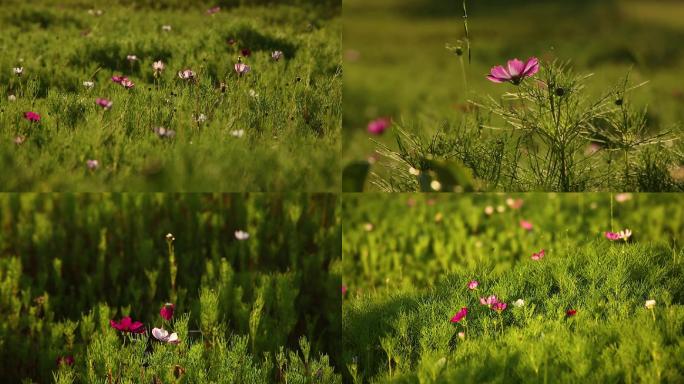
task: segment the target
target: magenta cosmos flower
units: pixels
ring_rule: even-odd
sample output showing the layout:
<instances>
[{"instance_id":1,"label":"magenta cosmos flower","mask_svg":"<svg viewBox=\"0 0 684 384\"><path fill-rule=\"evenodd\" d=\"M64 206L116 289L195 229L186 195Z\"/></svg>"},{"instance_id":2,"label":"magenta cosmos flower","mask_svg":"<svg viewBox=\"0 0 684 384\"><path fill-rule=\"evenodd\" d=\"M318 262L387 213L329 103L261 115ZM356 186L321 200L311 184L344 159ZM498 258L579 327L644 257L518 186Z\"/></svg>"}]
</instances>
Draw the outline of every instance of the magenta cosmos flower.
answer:
<instances>
[{"instance_id":1,"label":"magenta cosmos flower","mask_svg":"<svg viewBox=\"0 0 684 384\"><path fill-rule=\"evenodd\" d=\"M71 366L73 365L75 361L72 355L68 355L64 356L61 356L56 359L56 362L57 366L66 365Z\"/></svg>"},{"instance_id":2,"label":"magenta cosmos flower","mask_svg":"<svg viewBox=\"0 0 684 384\"><path fill-rule=\"evenodd\" d=\"M542 248L539 252L535 253L532 254L531 259L537 261L542 259L545 255L545 250L543 249Z\"/></svg>"},{"instance_id":3,"label":"magenta cosmos flower","mask_svg":"<svg viewBox=\"0 0 684 384\"><path fill-rule=\"evenodd\" d=\"M473 280L468 283L468 289L472 290L476 289L479 285L479 282L475 280Z\"/></svg>"},{"instance_id":4,"label":"magenta cosmos flower","mask_svg":"<svg viewBox=\"0 0 684 384\"><path fill-rule=\"evenodd\" d=\"M137 321L133 322L129 315L121 319L119 323L113 320L110 320L111 327L116 329L122 332L128 332L140 334L145 332L144 324Z\"/></svg>"},{"instance_id":5,"label":"magenta cosmos flower","mask_svg":"<svg viewBox=\"0 0 684 384\"><path fill-rule=\"evenodd\" d=\"M129 79L127 77L123 76L112 76L111 80L114 82L119 84L125 88L129 89L133 88L135 84Z\"/></svg>"},{"instance_id":6,"label":"magenta cosmos flower","mask_svg":"<svg viewBox=\"0 0 684 384\"><path fill-rule=\"evenodd\" d=\"M496 312L500 313L506 309L507 308L507 304L503 302L497 302L491 305L491 309L496 311Z\"/></svg>"},{"instance_id":7,"label":"magenta cosmos flower","mask_svg":"<svg viewBox=\"0 0 684 384\"><path fill-rule=\"evenodd\" d=\"M175 308L174 304L170 303L166 303L160 310L160 314L163 319L168 321L172 319L174 312L174 308Z\"/></svg>"},{"instance_id":8,"label":"magenta cosmos flower","mask_svg":"<svg viewBox=\"0 0 684 384\"><path fill-rule=\"evenodd\" d=\"M41 117L39 114L31 111L28 111L24 113L24 118L31 122L36 122L40 121Z\"/></svg>"},{"instance_id":9,"label":"magenta cosmos flower","mask_svg":"<svg viewBox=\"0 0 684 384\"><path fill-rule=\"evenodd\" d=\"M609 240L613 241L620 240L628 240L630 236L631 237L632 233L630 229L625 229L625 230L618 232L613 232L609 231L605 232L605 237Z\"/></svg>"},{"instance_id":10,"label":"magenta cosmos flower","mask_svg":"<svg viewBox=\"0 0 684 384\"><path fill-rule=\"evenodd\" d=\"M566 311L566 313L567 317L571 317L576 315L577 311L574 309L570 309Z\"/></svg>"},{"instance_id":11,"label":"magenta cosmos flower","mask_svg":"<svg viewBox=\"0 0 684 384\"><path fill-rule=\"evenodd\" d=\"M486 77L491 81L497 83L511 82L512 84L517 85L521 83L524 78L532 76L538 72L539 68L538 58L532 57L525 62L522 61L516 58L508 61L507 68L500 66L496 66L491 69L490 74Z\"/></svg>"},{"instance_id":12,"label":"magenta cosmos flower","mask_svg":"<svg viewBox=\"0 0 684 384\"><path fill-rule=\"evenodd\" d=\"M207 10L206 14L212 15L217 13L221 10L220 6L216 6Z\"/></svg>"},{"instance_id":13,"label":"magenta cosmos flower","mask_svg":"<svg viewBox=\"0 0 684 384\"><path fill-rule=\"evenodd\" d=\"M480 303L489 307L499 302L496 296L495 295L491 295L491 296L484 298L486 297L481 297L480 299Z\"/></svg>"},{"instance_id":14,"label":"magenta cosmos flower","mask_svg":"<svg viewBox=\"0 0 684 384\"><path fill-rule=\"evenodd\" d=\"M467 313L467 309L466 307L462 307L450 320L451 323L457 323L459 322L466 317Z\"/></svg>"},{"instance_id":15,"label":"magenta cosmos flower","mask_svg":"<svg viewBox=\"0 0 684 384\"><path fill-rule=\"evenodd\" d=\"M388 129L391 124L391 120L387 117L383 117L374 120L368 123L367 130L370 134L376 135L380 135L384 133Z\"/></svg>"},{"instance_id":16,"label":"magenta cosmos flower","mask_svg":"<svg viewBox=\"0 0 684 384\"><path fill-rule=\"evenodd\" d=\"M104 109L107 110L111 108L113 104L114 103L110 100L102 98L97 98L96 100L96 104L100 106Z\"/></svg>"}]
</instances>

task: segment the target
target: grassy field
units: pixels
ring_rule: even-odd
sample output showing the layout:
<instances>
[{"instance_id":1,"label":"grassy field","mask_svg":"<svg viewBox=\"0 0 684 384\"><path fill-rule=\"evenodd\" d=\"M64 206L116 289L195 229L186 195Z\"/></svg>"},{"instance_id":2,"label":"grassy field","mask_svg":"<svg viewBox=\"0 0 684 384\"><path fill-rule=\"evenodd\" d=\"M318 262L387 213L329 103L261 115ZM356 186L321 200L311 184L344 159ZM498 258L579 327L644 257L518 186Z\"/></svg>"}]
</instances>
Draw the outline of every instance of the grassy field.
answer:
<instances>
[{"instance_id":1,"label":"grassy field","mask_svg":"<svg viewBox=\"0 0 684 384\"><path fill-rule=\"evenodd\" d=\"M4 382L109 383L159 382L170 383L340 383L340 281L339 272L341 231L337 199L334 195L106 194L0 194L0 313L0 371ZM142 333L121 331L114 328L126 316L143 323ZM154 336L160 327L177 335L179 342ZM161 313L167 303L175 305L172 317Z\"/></svg>"},{"instance_id":2,"label":"grassy field","mask_svg":"<svg viewBox=\"0 0 684 384\"><path fill-rule=\"evenodd\" d=\"M680 140L684 115L680 107L684 93L678 73L684 64L684 51L679 43L684 36L684 3L665 0L643 1L619 0L585 1L525 1L513 3L502 1L468 1L468 30L472 61L468 61L461 3L424 0L374 1L349 0L344 2L344 119L342 161L345 166L370 159L372 176L363 184L366 190L431 190L407 170L412 167L434 178L440 167L430 160L452 161L451 168L462 168L470 175L461 187L482 190L592 190L596 191L623 190L658 191L682 189L682 145ZM584 87L566 88L566 94L587 103L604 95L608 97L604 107L621 118L623 108L637 117L648 106L643 125L640 118L611 131L601 117L576 127L570 123L568 129L582 133L569 151L571 180L568 186L553 182L558 178L554 171L534 170L531 158L552 165L545 150L552 147L551 156L558 154L558 139L552 144L544 143L542 135L528 135L529 129L516 129L492 112L489 96L514 110L517 104L502 102L502 94L518 90L515 86L493 83L484 78L491 68L513 58L527 59L534 56L541 60L541 72L527 83L543 80L552 60L567 62L576 75L594 74L584 82ZM651 138L665 132L669 133L662 143L632 147L625 157L619 146L633 139ZM366 129L368 121L387 116L393 122L384 135L370 135ZM648 81L646 85L620 96L617 88L628 73L632 86ZM532 112L549 109L544 103L530 103L516 110ZM527 115L526 128L543 126L545 122ZM591 156L586 154L589 144L598 144L601 150ZM460 40L463 53L460 57L453 52ZM396 136L402 137L403 148L397 145ZM612 104L621 98L622 109ZM351 172L349 178L358 178L358 173ZM500 171L492 164L501 164Z\"/></svg>"},{"instance_id":3,"label":"grassy field","mask_svg":"<svg viewBox=\"0 0 684 384\"><path fill-rule=\"evenodd\" d=\"M343 283L347 290L343 302L343 349L346 379L351 382L440 383L466 382L525 383L560 382L605 382L676 383L684 380L684 253L681 246L684 233L682 196L661 194L622 195L592 194L451 195L368 194L343 197ZM609 240L604 233L628 230L633 234L625 240ZM480 303L494 294L502 307ZM453 317L467 307L465 318Z\"/></svg>"},{"instance_id":4,"label":"grassy field","mask_svg":"<svg viewBox=\"0 0 684 384\"><path fill-rule=\"evenodd\" d=\"M322 192L339 190L339 153L341 114L341 26L339 1L286 1L274 5L267 1L221 1L214 3L173 1L117 1L92 3L75 0L26 2L14 0L0 4L1 35L0 82L0 183L3 191L239 191L273 191L292 190ZM126 77L134 86L128 87L111 79L115 76ZM240 75L234 68L239 63L247 65L250 71ZM38 113L40 121L28 121L25 112ZM194 76L184 79L178 73L190 69Z\"/></svg>"}]
</instances>

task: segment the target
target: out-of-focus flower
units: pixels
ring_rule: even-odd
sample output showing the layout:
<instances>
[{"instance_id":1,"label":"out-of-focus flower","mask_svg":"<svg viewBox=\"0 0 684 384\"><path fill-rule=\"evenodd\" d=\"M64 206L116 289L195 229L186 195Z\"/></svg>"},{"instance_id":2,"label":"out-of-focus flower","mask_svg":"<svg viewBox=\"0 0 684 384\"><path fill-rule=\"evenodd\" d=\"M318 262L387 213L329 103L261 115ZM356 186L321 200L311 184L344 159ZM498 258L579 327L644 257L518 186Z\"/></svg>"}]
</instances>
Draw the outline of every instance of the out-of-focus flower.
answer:
<instances>
[{"instance_id":1,"label":"out-of-focus flower","mask_svg":"<svg viewBox=\"0 0 684 384\"><path fill-rule=\"evenodd\" d=\"M111 108L113 104L114 103L110 100L102 98L97 98L95 103L104 109L107 110Z\"/></svg>"},{"instance_id":2,"label":"out-of-focus flower","mask_svg":"<svg viewBox=\"0 0 684 384\"><path fill-rule=\"evenodd\" d=\"M234 64L234 69L236 73L240 76L241 76L249 72L250 72L251 68L247 65L241 62Z\"/></svg>"},{"instance_id":3,"label":"out-of-focus flower","mask_svg":"<svg viewBox=\"0 0 684 384\"><path fill-rule=\"evenodd\" d=\"M271 52L271 56L274 61L279 61L283 56L283 52L278 50Z\"/></svg>"},{"instance_id":4,"label":"out-of-focus flower","mask_svg":"<svg viewBox=\"0 0 684 384\"><path fill-rule=\"evenodd\" d=\"M102 10L98 9L89 9L88 12L89 15L94 16L102 16L104 12Z\"/></svg>"},{"instance_id":5,"label":"out-of-focus flower","mask_svg":"<svg viewBox=\"0 0 684 384\"><path fill-rule=\"evenodd\" d=\"M348 291L348 287L344 284L342 284L341 288L341 292L343 296L346 295L347 291Z\"/></svg>"},{"instance_id":6,"label":"out-of-focus flower","mask_svg":"<svg viewBox=\"0 0 684 384\"><path fill-rule=\"evenodd\" d=\"M248 92L249 96L255 98L259 96L258 94L254 89L250 89Z\"/></svg>"},{"instance_id":7,"label":"out-of-focus flower","mask_svg":"<svg viewBox=\"0 0 684 384\"><path fill-rule=\"evenodd\" d=\"M172 26L170 25L162 25L161 29L166 32L170 32L172 30Z\"/></svg>"},{"instance_id":8,"label":"out-of-focus flower","mask_svg":"<svg viewBox=\"0 0 684 384\"><path fill-rule=\"evenodd\" d=\"M243 137L245 132L244 129L237 129L239 130L234 130L230 132L230 135L234 137L239 138Z\"/></svg>"},{"instance_id":9,"label":"out-of-focus flower","mask_svg":"<svg viewBox=\"0 0 684 384\"><path fill-rule=\"evenodd\" d=\"M510 82L515 85L519 85L524 78L532 76L538 72L539 68L538 58L532 57L525 62L522 61L516 58L508 61L507 68L500 66L496 66L491 69L490 74L486 77L491 81L497 83Z\"/></svg>"},{"instance_id":10,"label":"out-of-focus flower","mask_svg":"<svg viewBox=\"0 0 684 384\"><path fill-rule=\"evenodd\" d=\"M489 216L493 214L495 210L494 211L494 207L490 206L486 206L484 210L484 213Z\"/></svg>"},{"instance_id":11,"label":"out-of-focus flower","mask_svg":"<svg viewBox=\"0 0 684 384\"><path fill-rule=\"evenodd\" d=\"M96 170L99 166L99 161L95 159L90 159L86 160L86 165L89 170Z\"/></svg>"},{"instance_id":12,"label":"out-of-focus flower","mask_svg":"<svg viewBox=\"0 0 684 384\"><path fill-rule=\"evenodd\" d=\"M465 332L461 331L457 333L459 334L458 335L459 339L463 339L461 340L465 339Z\"/></svg>"},{"instance_id":13,"label":"out-of-focus flower","mask_svg":"<svg viewBox=\"0 0 684 384\"><path fill-rule=\"evenodd\" d=\"M490 307L494 304L498 303L499 302L497 297L495 295L491 295L488 297L480 297L480 303L489 307Z\"/></svg>"},{"instance_id":14,"label":"out-of-focus flower","mask_svg":"<svg viewBox=\"0 0 684 384\"><path fill-rule=\"evenodd\" d=\"M432 180L430 184L431 189L435 191L440 191L442 188L442 184L437 180Z\"/></svg>"},{"instance_id":15,"label":"out-of-focus flower","mask_svg":"<svg viewBox=\"0 0 684 384\"><path fill-rule=\"evenodd\" d=\"M626 229L619 232L613 232L609 231L605 232L605 237L609 240L614 241L619 240L623 240L627 241L631 236L632 234L631 230L627 229Z\"/></svg>"},{"instance_id":16,"label":"out-of-focus flower","mask_svg":"<svg viewBox=\"0 0 684 384\"><path fill-rule=\"evenodd\" d=\"M85 88L90 89L94 87L94 82L92 81L85 81L84 80L83 85Z\"/></svg>"},{"instance_id":17,"label":"out-of-focus flower","mask_svg":"<svg viewBox=\"0 0 684 384\"><path fill-rule=\"evenodd\" d=\"M170 334L167 330L160 328L156 328L156 327L152 329L152 334L154 338L162 342L164 342L172 344L178 344L180 341L176 332Z\"/></svg>"},{"instance_id":18,"label":"out-of-focus flower","mask_svg":"<svg viewBox=\"0 0 684 384\"><path fill-rule=\"evenodd\" d=\"M127 59L129 62L133 62L138 61L138 57L135 55L130 54L132 55L127 55Z\"/></svg>"},{"instance_id":19,"label":"out-of-focus flower","mask_svg":"<svg viewBox=\"0 0 684 384\"><path fill-rule=\"evenodd\" d=\"M466 317L467 313L467 309L466 307L462 307L450 320L451 323L457 323L459 322Z\"/></svg>"},{"instance_id":20,"label":"out-of-focus flower","mask_svg":"<svg viewBox=\"0 0 684 384\"><path fill-rule=\"evenodd\" d=\"M26 138L26 136L22 135L16 135L13 140L14 144L19 145L23 144L25 142Z\"/></svg>"},{"instance_id":21,"label":"out-of-focus flower","mask_svg":"<svg viewBox=\"0 0 684 384\"><path fill-rule=\"evenodd\" d=\"M473 280L468 283L468 289L473 290L474 290L479 286L479 282L475 280Z\"/></svg>"},{"instance_id":22,"label":"out-of-focus flower","mask_svg":"<svg viewBox=\"0 0 684 384\"><path fill-rule=\"evenodd\" d=\"M619 193L615 195L615 201L619 203L622 203L631 200L633 196L631 193Z\"/></svg>"},{"instance_id":23,"label":"out-of-focus flower","mask_svg":"<svg viewBox=\"0 0 684 384\"><path fill-rule=\"evenodd\" d=\"M234 234L236 239L242 241L249 239L250 235L250 234L245 231L241 230L236 230Z\"/></svg>"},{"instance_id":24,"label":"out-of-focus flower","mask_svg":"<svg viewBox=\"0 0 684 384\"><path fill-rule=\"evenodd\" d=\"M499 313L500 313L506 309L507 308L507 304L503 302L496 302L491 305L491 309Z\"/></svg>"},{"instance_id":25,"label":"out-of-focus flower","mask_svg":"<svg viewBox=\"0 0 684 384\"><path fill-rule=\"evenodd\" d=\"M505 212L506 209L504 205L499 205L496 207L496 211L499 213L501 213Z\"/></svg>"},{"instance_id":26,"label":"out-of-focus flower","mask_svg":"<svg viewBox=\"0 0 684 384\"><path fill-rule=\"evenodd\" d=\"M387 117L382 117L377 119L373 120L368 123L367 128L368 133L375 135L381 135L390 127L391 123L391 119Z\"/></svg>"},{"instance_id":27,"label":"out-of-focus flower","mask_svg":"<svg viewBox=\"0 0 684 384\"><path fill-rule=\"evenodd\" d=\"M186 70L179 71L178 74L179 78L183 79L184 80L194 80L196 75L195 72L190 69L184 69Z\"/></svg>"},{"instance_id":28,"label":"out-of-focus flower","mask_svg":"<svg viewBox=\"0 0 684 384\"><path fill-rule=\"evenodd\" d=\"M646 300L645 305L646 308L649 309L653 309L656 305L656 301L651 299L652 300Z\"/></svg>"},{"instance_id":29,"label":"out-of-focus flower","mask_svg":"<svg viewBox=\"0 0 684 384\"><path fill-rule=\"evenodd\" d=\"M515 301L514 300L513 305L516 307L523 307L525 305L525 301L523 299L519 299Z\"/></svg>"},{"instance_id":30,"label":"out-of-focus flower","mask_svg":"<svg viewBox=\"0 0 684 384\"><path fill-rule=\"evenodd\" d=\"M133 322L129 316L121 318L120 323L110 319L110 326L122 332L129 332L138 334L145 333L145 329L143 323L137 321Z\"/></svg>"},{"instance_id":31,"label":"out-of-focus flower","mask_svg":"<svg viewBox=\"0 0 684 384\"><path fill-rule=\"evenodd\" d=\"M175 239L174 235L171 233L167 233L167 235L165 235L165 240L166 238L167 242L173 242Z\"/></svg>"},{"instance_id":32,"label":"out-of-focus flower","mask_svg":"<svg viewBox=\"0 0 684 384\"><path fill-rule=\"evenodd\" d=\"M520 209L523 205L523 200L519 198L518 199L508 198L507 197L506 202L507 206L512 209L515 210L516 210Z\"/></svg>"},{"instance_id":33,"label":"out-of-focus flower","mask_svg":"<svg viewBox=\"0 0 684 384\"><path fill-rule=\"evenodd\" d=\"M12 102L16 101L16 96L14 94L10 94L9 96L8 94L8 101Z\"/></svg>"},{"instance_id":34,"label":"out-of-focus flower","mask_svg":"<svg viewBox=\"0 0 684 384\"><path fill-rule=\"evenodd\" d=\"M41 120L41 116L37 113L30 111L28 111L24 113L24 118L29 121L32 122L37 122Z\"/></svg>"},{"instance_id":35,"label":"out-of-focus flower","mask_svg":"<svg viewBox=\"0 0 684 384\"><path fill-rule=\"evenodd\" d=\"M245 48L241 49L241 55L245 57L247 57L251 56L252 51L248 48Z\"/></svg>"},{"instance_id":36,"label":"out-of-focus flower","mask_svg":"<svg viewBox=\"0 0 684 384\"><path fill-rule=\"evenodd\" d=\"M160 60L153 62L153 64L152 66L155 73L158 74L162 72L165 68L165 64Z\"/></svg>"},{"instance_id":37,"label":"out-of-focus flower","mask_svg":"<svg viewBox=\"0 0 684 384\"><path fill-rule=\"evenodd\" d=\"M161 138L173 138L175 135L175 131L164 127L155 127L157 128L153 128L154 133L155 133Z\"/></svg>"},{"instance_id":38,"label":"out-of-focus flower","mask_svg":"<svg viewBox=\"0 0 684 384\"><path fill-rule=\"evenodd\" d=\"M205 114L201 113L195 118L195 119L197 123L202 123L206 121L207 120L207 116Z\"/></svg>"},{"instance_id":39,"label":"out-of-focus flower","mask_svg":"<svg viewBox=\"0 0 684 384\"><path fill-rule=\"evenodd\" d=\"M364 229L366 232L370 232L373 231L374 227L374 225L372 223L368 222L363 225Z\"/></svg>"},{"instance_id":40,"label":"out-of-focus flower","mask_svg":"<svg viewBox=\"0 0 684 384\"><path fill-rule=\"evenodd\" d=\"M413 167L409 167L408 173L414 176L416 176L420 175L420 170L417 169Z\"/></svg>"},{"instance_id":41,"label":"out-of-focus flower","mask_svg":"<svg viewBox=\"0 0 684 384\"><path fill-rule=\"evenodd\" d=\"M524 220L520 220L519 224L521 228L522 228L525 230L530 231L533 229L533 225L530 221Z\"/></svg>"},{"instance_id":42,"label":"out-of-focus flower","mask_svg":"<svg viewBox=\"0 0 684 384\"><path fill-rule=\"evenodd\" d=\"M171 303L167 303L162 306L160 310L160 314L163 319L168 321L172 319L174 313L175 305Z\"/></svg>"},{"instance_id":43,"label":"out-of-focus flower","mask_svg":"<svg viewBox=\"0 0 684 384\"><path fill-rule=\"evenodd\" d=\"M73 356L71 355L67 355L65 356L61 356L56 359L56 364L58 367L64 365L71 366L73 365L75 361Z\"/></svg>"},{"instance_id":44,"label":"out-of-focus flower","mask_svg":"<svg viewBox=\"0 0 684 384\"><path fill-rule=\"evenodd\" d=\"M574 309L570 309L566 311L566 316L569 317L575 316L577 312L578 311Z\"/></svg>"},{"instance_id":45,"label":"out-of-focus flower","mask_svg":"<svg viewBox=\"0 0 684 384\"><path fill-rule=\"evenodd\" d=\"M208 9L206 13L209 15L212 15L217 13L221 10L220 6L216 6L209 9Z\"/></svg>"},{"instance_id":46,"label":"out-of-focus flower","mask_svg":"<svg viewBox=\"0 0 684 384\"><path fill-rule=\"evenodd\" d=\"M24 69L23 67L14 67L13 70L14 74L19 77L22 76Z\"/></svg>"},{"instance_id":47,"label":"out-of-focus flower","mask_svg":"<svg viewBox=\"0 0 684 384\"><path fill-rule=\"evenodd\" d=\"M126 78L124 78L120 83L124 88L129 89L133 88L135 85L132 81Z\"/></svg>"},{"instance_id":48,"label":"out-of-focus flower","mask_svg":"<svg viewBox=\"0 0 684 384\"><path fill-rule=\"evenodd\" d=\"M535 253L532 254L531 259L537 261L543 259L545 255L545 250L543 249L542 248L539 252Z\"/></svg>"}]
</instances>

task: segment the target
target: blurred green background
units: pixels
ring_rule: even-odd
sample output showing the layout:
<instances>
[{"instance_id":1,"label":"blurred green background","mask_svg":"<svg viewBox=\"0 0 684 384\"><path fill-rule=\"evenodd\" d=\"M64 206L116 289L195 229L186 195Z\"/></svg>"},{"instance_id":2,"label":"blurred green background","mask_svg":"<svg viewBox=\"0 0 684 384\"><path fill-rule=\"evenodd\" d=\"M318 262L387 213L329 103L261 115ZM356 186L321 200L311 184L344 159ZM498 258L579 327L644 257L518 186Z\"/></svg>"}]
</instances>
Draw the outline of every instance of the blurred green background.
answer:
<instances>
[{"instance_id":1,"label":"blurred green background","mask_svg":"<svg viewBox=\"0 0 684 384\"><path fill-rule=\"evenodd\" d=\"M386 115L413 132L428 138L445 120L461 116L467 109L467 100L500 93L501 87L484 79L490 68L514 57L569 60L577 72L596 74L589 82L590 91L602 90L615 84L631 69L633 83L650 82L632 95L635 105L649 106L650 125L667 128L684 120L684 86L679 76L684 64L684 2L673 0L612 0L532 1L472 0L467 2L473 63L466 66L469 90L466 94L458 57L445 48L448 43L454 45L464 37L462 1L416 0L348 0L343 3L344 25L343 53L345 58L342 165L355 160L363 160L372 155L376 147L371 138L395 146L391 127L382 137L370 136L366 131L367 122ZM371 171L383 172L377 163Z\"/></svg>"}]
</instances>

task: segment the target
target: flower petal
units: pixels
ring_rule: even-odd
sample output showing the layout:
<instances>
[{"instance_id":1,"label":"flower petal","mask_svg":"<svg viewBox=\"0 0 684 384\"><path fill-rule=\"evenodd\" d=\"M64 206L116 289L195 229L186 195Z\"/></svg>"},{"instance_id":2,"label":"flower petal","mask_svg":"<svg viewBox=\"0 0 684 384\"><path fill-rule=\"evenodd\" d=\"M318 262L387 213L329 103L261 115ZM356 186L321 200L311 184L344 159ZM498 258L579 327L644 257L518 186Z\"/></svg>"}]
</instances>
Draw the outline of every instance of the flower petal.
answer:
<instances>
[{"instance_id":1,"label":"flower petal","mask_svg":"<svg viewBox=\"0 0 684 384\"><path fill-rule=\"evenodd\" d=\"M508 63L508 72L511 78L512 77L516 77L520 76L525 68L525 64L520 60L516 58L515 59L509 60Z\"/></svg>"},{"instance_id":2,"label":"flower petal","mask_svg":"<svg viewBox=\"0 0 684 384\"><path fill-rule=\"evenodd\" d=\"M168 338L167 342L173 344L178 344L180 341L178 337L178 334L174 332Z\"/></svg>"},{"instance_id":3,"label":"flower petal","mask_svg":"<svg viewBox=\"0 0 684 384\"><path fill-rule=\"evenodd\" d=\"M522 75L528 77L533 75L537 73L539 69L539 62L537 58L533 57L529 58L525 65Z\"/></svg>"},{"instance_id":4,"label":"flower petal","mask_svg":"<svg viewBox=\"0 0 684 384\"><path fill-rule=\"evenodd\" d=\"M507 80L502 80L498 78L491 75L487 75L487 79L493 82L498 83L502 83L506 81Z\"/></svg>"},{"instance_id":5,"label":"flower petal","mask_svg":"<svg viewBox=\"0 0 684 384\"><path fill-rule=\"evenodd\" d=\"M494 66L490 71L491 76L492 76L504 81L508 80L512 77L511 76L507 70L502 66Z\"/></svg>"},{"instance_id":6,"label":"flower petal","mask_svg":"<svg viewBox=\"0 0 684 384\"><path fill-rule=\"evenodd\" d=\"M155 339L162 341L167 341L169 337L168 333L169 332L163 329L159 328L157 328L156 327L152 329L152 334Z\"/></svg>"}]
</instances>

